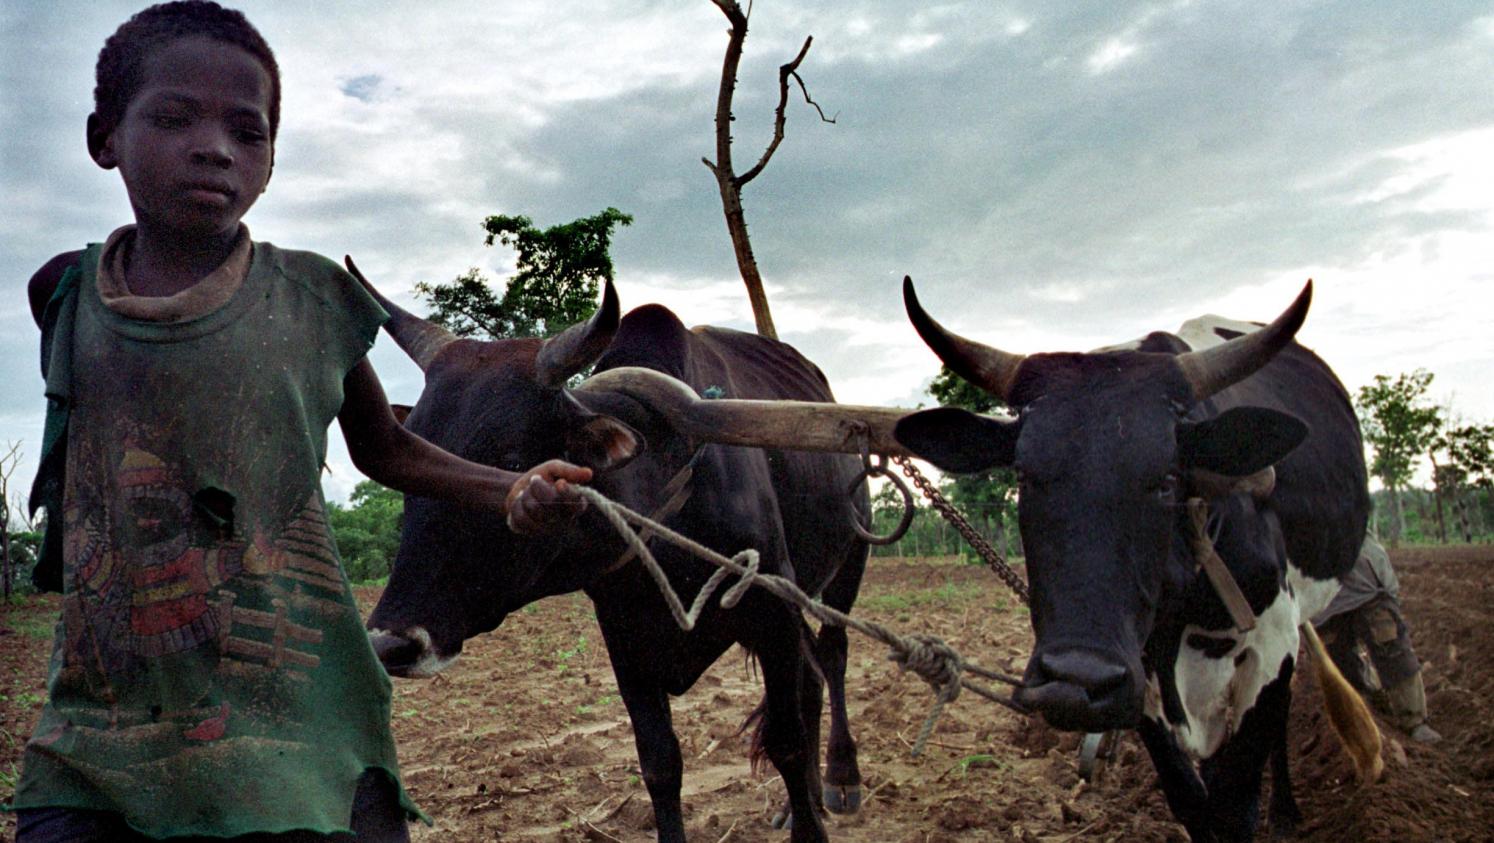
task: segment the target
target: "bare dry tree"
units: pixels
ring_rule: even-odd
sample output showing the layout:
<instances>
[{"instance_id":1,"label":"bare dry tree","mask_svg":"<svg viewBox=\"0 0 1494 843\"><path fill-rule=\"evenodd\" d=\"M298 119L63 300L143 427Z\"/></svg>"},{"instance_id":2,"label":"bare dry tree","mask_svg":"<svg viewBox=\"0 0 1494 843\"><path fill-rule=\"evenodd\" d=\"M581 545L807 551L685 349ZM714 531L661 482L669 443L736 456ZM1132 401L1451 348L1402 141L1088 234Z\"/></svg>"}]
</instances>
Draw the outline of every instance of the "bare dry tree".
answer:
<instances>
[{"instance_id":1,"label":"bare dry tree","mask_svg":"<svg viewBox=\"0 0 1494 843\"><path fill-rule=\"evenodd\" d=\"M773 137L758 162L744 174L736 175L732 161L732 104L743 46L747 33L750 9L745 13L737 0L711 0L730 21L729 39L723 63L715 121L717 161L702 159L718 182L725 217L740 273L747 288L758 334L777 339L761 276L751 247L741 200L741 189L764 169L783 139L790 77L797 83L807 102L815 108L823 122L834 123L813 100L797 70L812 44L812 36L807 37L797 56L779 69L780 96L775 115Z\"/></svg>"}]
</instances>

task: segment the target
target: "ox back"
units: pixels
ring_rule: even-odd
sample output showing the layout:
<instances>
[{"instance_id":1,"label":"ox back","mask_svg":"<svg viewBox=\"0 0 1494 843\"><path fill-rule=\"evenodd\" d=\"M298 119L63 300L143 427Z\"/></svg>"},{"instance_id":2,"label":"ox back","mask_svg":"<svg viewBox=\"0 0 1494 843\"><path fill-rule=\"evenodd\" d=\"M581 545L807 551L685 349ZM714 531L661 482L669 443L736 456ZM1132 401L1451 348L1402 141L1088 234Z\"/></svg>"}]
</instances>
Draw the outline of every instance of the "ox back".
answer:
<instances>
[{"instance_id":1,"label":"ox back","mask_svg":"<svg viewBox=\"0 0 1494 843\"><path fill-rule=\"evenodd\" d=\"M596 372L630 365L657 370L685 382L701 394L727 398L834 402L834 396L821 370L787 344L739 331L705 325L687 330L673 313L659 305L646 305L627 313L611 346L597 363ZM801 589L817 595L833 580L837 599L849 605L858 591L868 549L856 536L848 520L854 516L869 524L869 499L864 487L851 495L849 486L861 467L857 458L834 454L766 449L762 451L768 466L794 574Z\"/></svg>"},{"instance_id":2,"label":"ox back","mask_svg":"<svg viewBox=\"0 0 1494 843\"><path fill-rule=\"evenodd\" d=\"M1360 429L1350 395L1328 365L1314 352L1294 341L1281 350L1259 373L1216 395L1201 408L1213 415L1235 407L1256 406L1277 409L1303 421L1311 432L1301 444L1275 465L1276 487L1270 503L1280 519L1300 615L1304 621L1318 614L1338 590L1338 577L1352 569L1366 531L1371 504ZM1203 350L1262 328L1260 324L1235 321L1212 315L1187 321L1179 331L1179 341L1190 350Z\"/></svg>"}]
</instances>

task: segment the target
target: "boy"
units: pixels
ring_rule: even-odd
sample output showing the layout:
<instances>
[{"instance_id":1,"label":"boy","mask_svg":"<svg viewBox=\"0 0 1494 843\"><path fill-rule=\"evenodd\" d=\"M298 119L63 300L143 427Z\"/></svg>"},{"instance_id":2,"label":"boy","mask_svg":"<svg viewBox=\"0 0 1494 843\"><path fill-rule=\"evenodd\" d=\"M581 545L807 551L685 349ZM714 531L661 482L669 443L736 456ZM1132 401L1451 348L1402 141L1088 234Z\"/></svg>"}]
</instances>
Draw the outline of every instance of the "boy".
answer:
<instances>
[{"instance_id":1,"label":"boy","mask_svg":"<svg viewBox=\"0 0 1494 843\"><path fill-rule=\"evenodd\" d=\"M136 219L98 245L48 261L30 281L30 300L43 334L43 368L49 401L47 436L33 500L49 511L42 577L64 593L45 705L17 786L18 842L157 839L324 840L406 840L405 815L418 813L400 788L388 721L390 686L367 641L326 525L319 479L328 425L338 419L355 465L375 480L412 494L466 502L478 517L504 518L519 531L538 531L575 515L585 504L567 484L590 480L589 470L556 461L516 474L462 460L410 434L395 421L366 353L386 315L348 275L326 258L252 242L241 220L270 181L279 119L280 77L271 49L241 14L201 0L151 6L120 27L100 52L94 110L86 125L89 153L100 167L120 170Z\"/></svg>"},{"instance_id":2,"label":"boy","mask_svg":"<svg viewBox=\"0 0 1494 843\"><path fill-rule=\"evenodd\" d=\"M1386 715L1396 727L1417 742L1431 744L1441 740L1441 735L1428 723L1426 695L1420 662L1413 648L1399 599L1399 584L1386 549L1372 536L1365 536L1355 567L1340 578L1341 589L1328 606L1313 620L1330 655L1350 683ZM1369 657L1369 666L1361 654L1361 645Z\"/></svg>"}]
</instances>

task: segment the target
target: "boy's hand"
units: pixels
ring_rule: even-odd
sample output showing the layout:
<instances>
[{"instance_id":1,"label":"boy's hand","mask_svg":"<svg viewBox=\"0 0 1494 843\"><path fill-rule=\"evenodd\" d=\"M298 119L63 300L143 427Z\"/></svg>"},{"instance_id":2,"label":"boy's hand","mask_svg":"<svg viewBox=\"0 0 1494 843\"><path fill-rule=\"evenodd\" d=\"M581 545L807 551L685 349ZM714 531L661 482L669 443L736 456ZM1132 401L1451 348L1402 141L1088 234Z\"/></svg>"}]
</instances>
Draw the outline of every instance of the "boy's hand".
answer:
<instances>
[{"instance_id":1,"label":"boy's hand","mask_svg":"<svg viewBox=\"0 0 1494 843\"><path fill-rule=\"evenodd\" d=\"M551 460L540 464L522 474L512 487L506 499L507 524L514 532L522 534L537 534L550 531L568 522L585 509L587 504L570 484L585 484L592 479L592 469L574 465L561 460Z\"/></svg>"}]
</instances>

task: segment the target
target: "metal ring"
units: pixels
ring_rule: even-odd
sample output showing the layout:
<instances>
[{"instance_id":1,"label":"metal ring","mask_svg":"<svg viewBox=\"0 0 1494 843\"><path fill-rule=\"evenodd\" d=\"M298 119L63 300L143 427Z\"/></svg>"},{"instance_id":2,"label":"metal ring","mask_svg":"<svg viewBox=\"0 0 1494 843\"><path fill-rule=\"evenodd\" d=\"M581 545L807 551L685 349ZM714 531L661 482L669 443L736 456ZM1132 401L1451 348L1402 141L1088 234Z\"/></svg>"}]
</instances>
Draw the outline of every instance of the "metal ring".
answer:
<instances>
[{"instance_id":1,"label":"metal ring","mask_svg":"<svg viewBox=\"0 0 1494 843\"><path fill-rule=\"evenodd\" d=\"M853 529L860 538L869 544L880 546L890 545L900 540L909 529L915 515L915 508L913 496L907 485L895 474L887 470L885 455L878 455L882 458L879 466L867 459L866 466L856 476L847 488L847 496L853 496L862 483L874 476L883 476L898 489L903 498L904 508L902 518L892 532L885 536L878 536L870 532L859 520L852 509L851 524Z\"/></svg>"}]
</instances>

